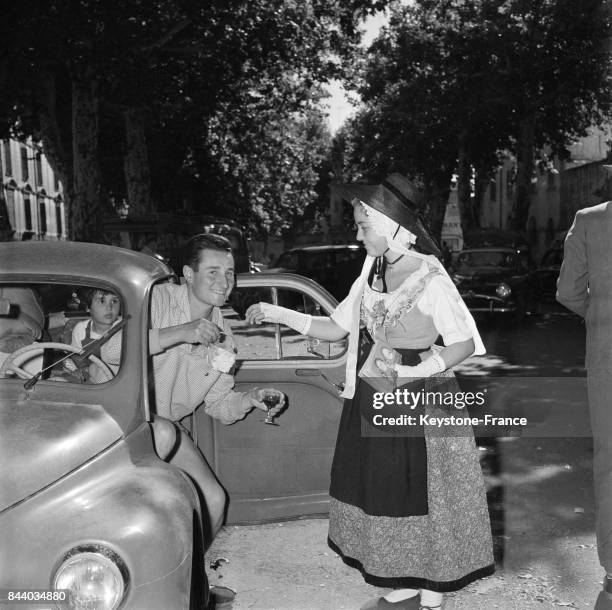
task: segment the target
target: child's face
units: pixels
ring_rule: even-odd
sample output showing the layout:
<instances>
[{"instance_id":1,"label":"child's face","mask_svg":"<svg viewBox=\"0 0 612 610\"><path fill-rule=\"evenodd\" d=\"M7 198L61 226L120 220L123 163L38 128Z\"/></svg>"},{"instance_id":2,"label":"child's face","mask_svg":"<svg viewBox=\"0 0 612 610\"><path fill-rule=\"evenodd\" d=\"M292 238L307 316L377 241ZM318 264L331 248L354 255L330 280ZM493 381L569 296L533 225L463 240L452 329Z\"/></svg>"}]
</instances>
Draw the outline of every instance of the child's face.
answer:
<instances>
[{"instance_id":1,"label":"child's face","mask_svg":"<svg viewBox=\"0 0 612 610\"><path fill-rule=\"evenodd\" d=\"M93 296L90 308L91 319L98 325L103 326L107 326L111 325L116 321L120 314L120 301L119 297L113 294L100 291L96 291Z\"/></svg>"}]
</instances>

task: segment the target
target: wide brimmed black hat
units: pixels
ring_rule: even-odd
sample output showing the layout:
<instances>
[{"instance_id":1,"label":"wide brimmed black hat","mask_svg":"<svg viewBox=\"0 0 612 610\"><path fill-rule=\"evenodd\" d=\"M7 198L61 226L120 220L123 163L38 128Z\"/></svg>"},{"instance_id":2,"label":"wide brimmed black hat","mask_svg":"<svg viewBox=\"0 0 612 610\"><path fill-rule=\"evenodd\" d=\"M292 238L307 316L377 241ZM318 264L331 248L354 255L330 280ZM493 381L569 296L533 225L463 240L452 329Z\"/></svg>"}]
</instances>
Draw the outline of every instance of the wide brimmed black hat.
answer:
<instances>
[{"instance_id":1,"label":"wide brimmed black hat","mask_svg":"<svg viewBox=\"0 0 612 610\"><path fill-rule=\"evenodd\" d=\"M440 249L419 210L422 200L422 196L420 192L409 179L398 173L394 173L389 176L379 185L369 185L356 183L336 185L334 189L347 201L352 202L355 198L359 200L390 218L415 235L417 239L416 245L419 250L427 254L441 255Z\"/></svg>"}]
</instances>

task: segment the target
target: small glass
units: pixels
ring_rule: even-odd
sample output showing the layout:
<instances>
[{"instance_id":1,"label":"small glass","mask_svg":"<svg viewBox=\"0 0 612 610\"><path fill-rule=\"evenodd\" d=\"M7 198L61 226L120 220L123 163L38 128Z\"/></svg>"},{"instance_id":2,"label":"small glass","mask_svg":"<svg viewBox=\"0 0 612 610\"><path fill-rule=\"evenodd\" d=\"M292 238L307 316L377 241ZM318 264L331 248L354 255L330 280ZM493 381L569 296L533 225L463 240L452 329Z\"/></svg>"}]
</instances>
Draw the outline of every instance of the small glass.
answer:
<instances>
[{"instance_id":1,"label":"small glass","mask_svg":"<svg viewBox=\"0 0 612 610\"><path fill-rule=\"evenodd\" d=\"M277 392L265 391L261 399L266 406L268 412L264 420L259 420L266 424L276 426L280 426L273 421L274 415L270 411L281 401L281 395Z\"/></svg>"}]
</instances>

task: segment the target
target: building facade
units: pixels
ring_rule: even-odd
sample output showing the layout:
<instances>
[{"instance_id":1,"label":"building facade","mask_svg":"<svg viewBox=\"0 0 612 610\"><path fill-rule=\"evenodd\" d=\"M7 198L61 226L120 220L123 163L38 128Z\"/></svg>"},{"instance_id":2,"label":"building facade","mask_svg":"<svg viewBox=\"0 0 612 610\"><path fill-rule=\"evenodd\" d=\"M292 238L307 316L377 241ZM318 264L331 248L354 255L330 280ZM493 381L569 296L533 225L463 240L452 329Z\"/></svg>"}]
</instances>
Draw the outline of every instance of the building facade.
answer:
<instances>
[{"instance_id":1,"label":"building facade","mask_svg":"<svg viewBox=\"0 0 612 610\"><path fill-rule=\"evenodd\" d=\"M66 218L62 185L53 171L40 146L29 139L23 142L12 139L0 140L0 173L2 180L2 187L0 191L0 230L3 240L65 240L67 236Z\"/></svg>"},{"instance_id":2,"label":"building facade","mask_svg":"<svg viewBox=\"0 0 612 610\"><path fill-rule=\"evenodd\" d=\"M593 128L588 135L569 148L570 160L564 161L554 158L541 168L536 169L531 182L531 205L525 233L536 262L541 257L553 240L560 237L569 227L577 210L600 202L610 198L609 185L605 165L610 154L610 130ZM515 192L516 160L513 156L507 155L492 178L480 210L480 224L482 228L508 230Z\"/></svg>"}]
</instances>

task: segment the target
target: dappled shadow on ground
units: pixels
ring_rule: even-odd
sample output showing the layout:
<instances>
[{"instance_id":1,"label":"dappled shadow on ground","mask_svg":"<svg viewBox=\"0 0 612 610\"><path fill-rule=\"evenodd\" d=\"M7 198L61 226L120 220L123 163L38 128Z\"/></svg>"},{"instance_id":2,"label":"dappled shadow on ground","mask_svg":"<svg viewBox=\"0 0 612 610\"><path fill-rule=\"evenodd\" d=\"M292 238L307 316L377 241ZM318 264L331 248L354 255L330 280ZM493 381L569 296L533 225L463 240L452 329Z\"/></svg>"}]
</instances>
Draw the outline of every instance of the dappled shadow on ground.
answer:
<instances>
[{"instance_id":1,"label":"dappled shadow on ground","mask_svg":"<svg viewBox=\"0 0 612 610\"><path fill-rule=\"evenodd\" d=\"M501 317L477 317L476 322L487 352L484 356L477 356L468 359L455 369L458 375L483 376L487 375L502 376L584 376L585 328L582 319L559 308L547 310L544 314L537 316L528 316L519 322Z\"/></svg>"}]
</instances>

